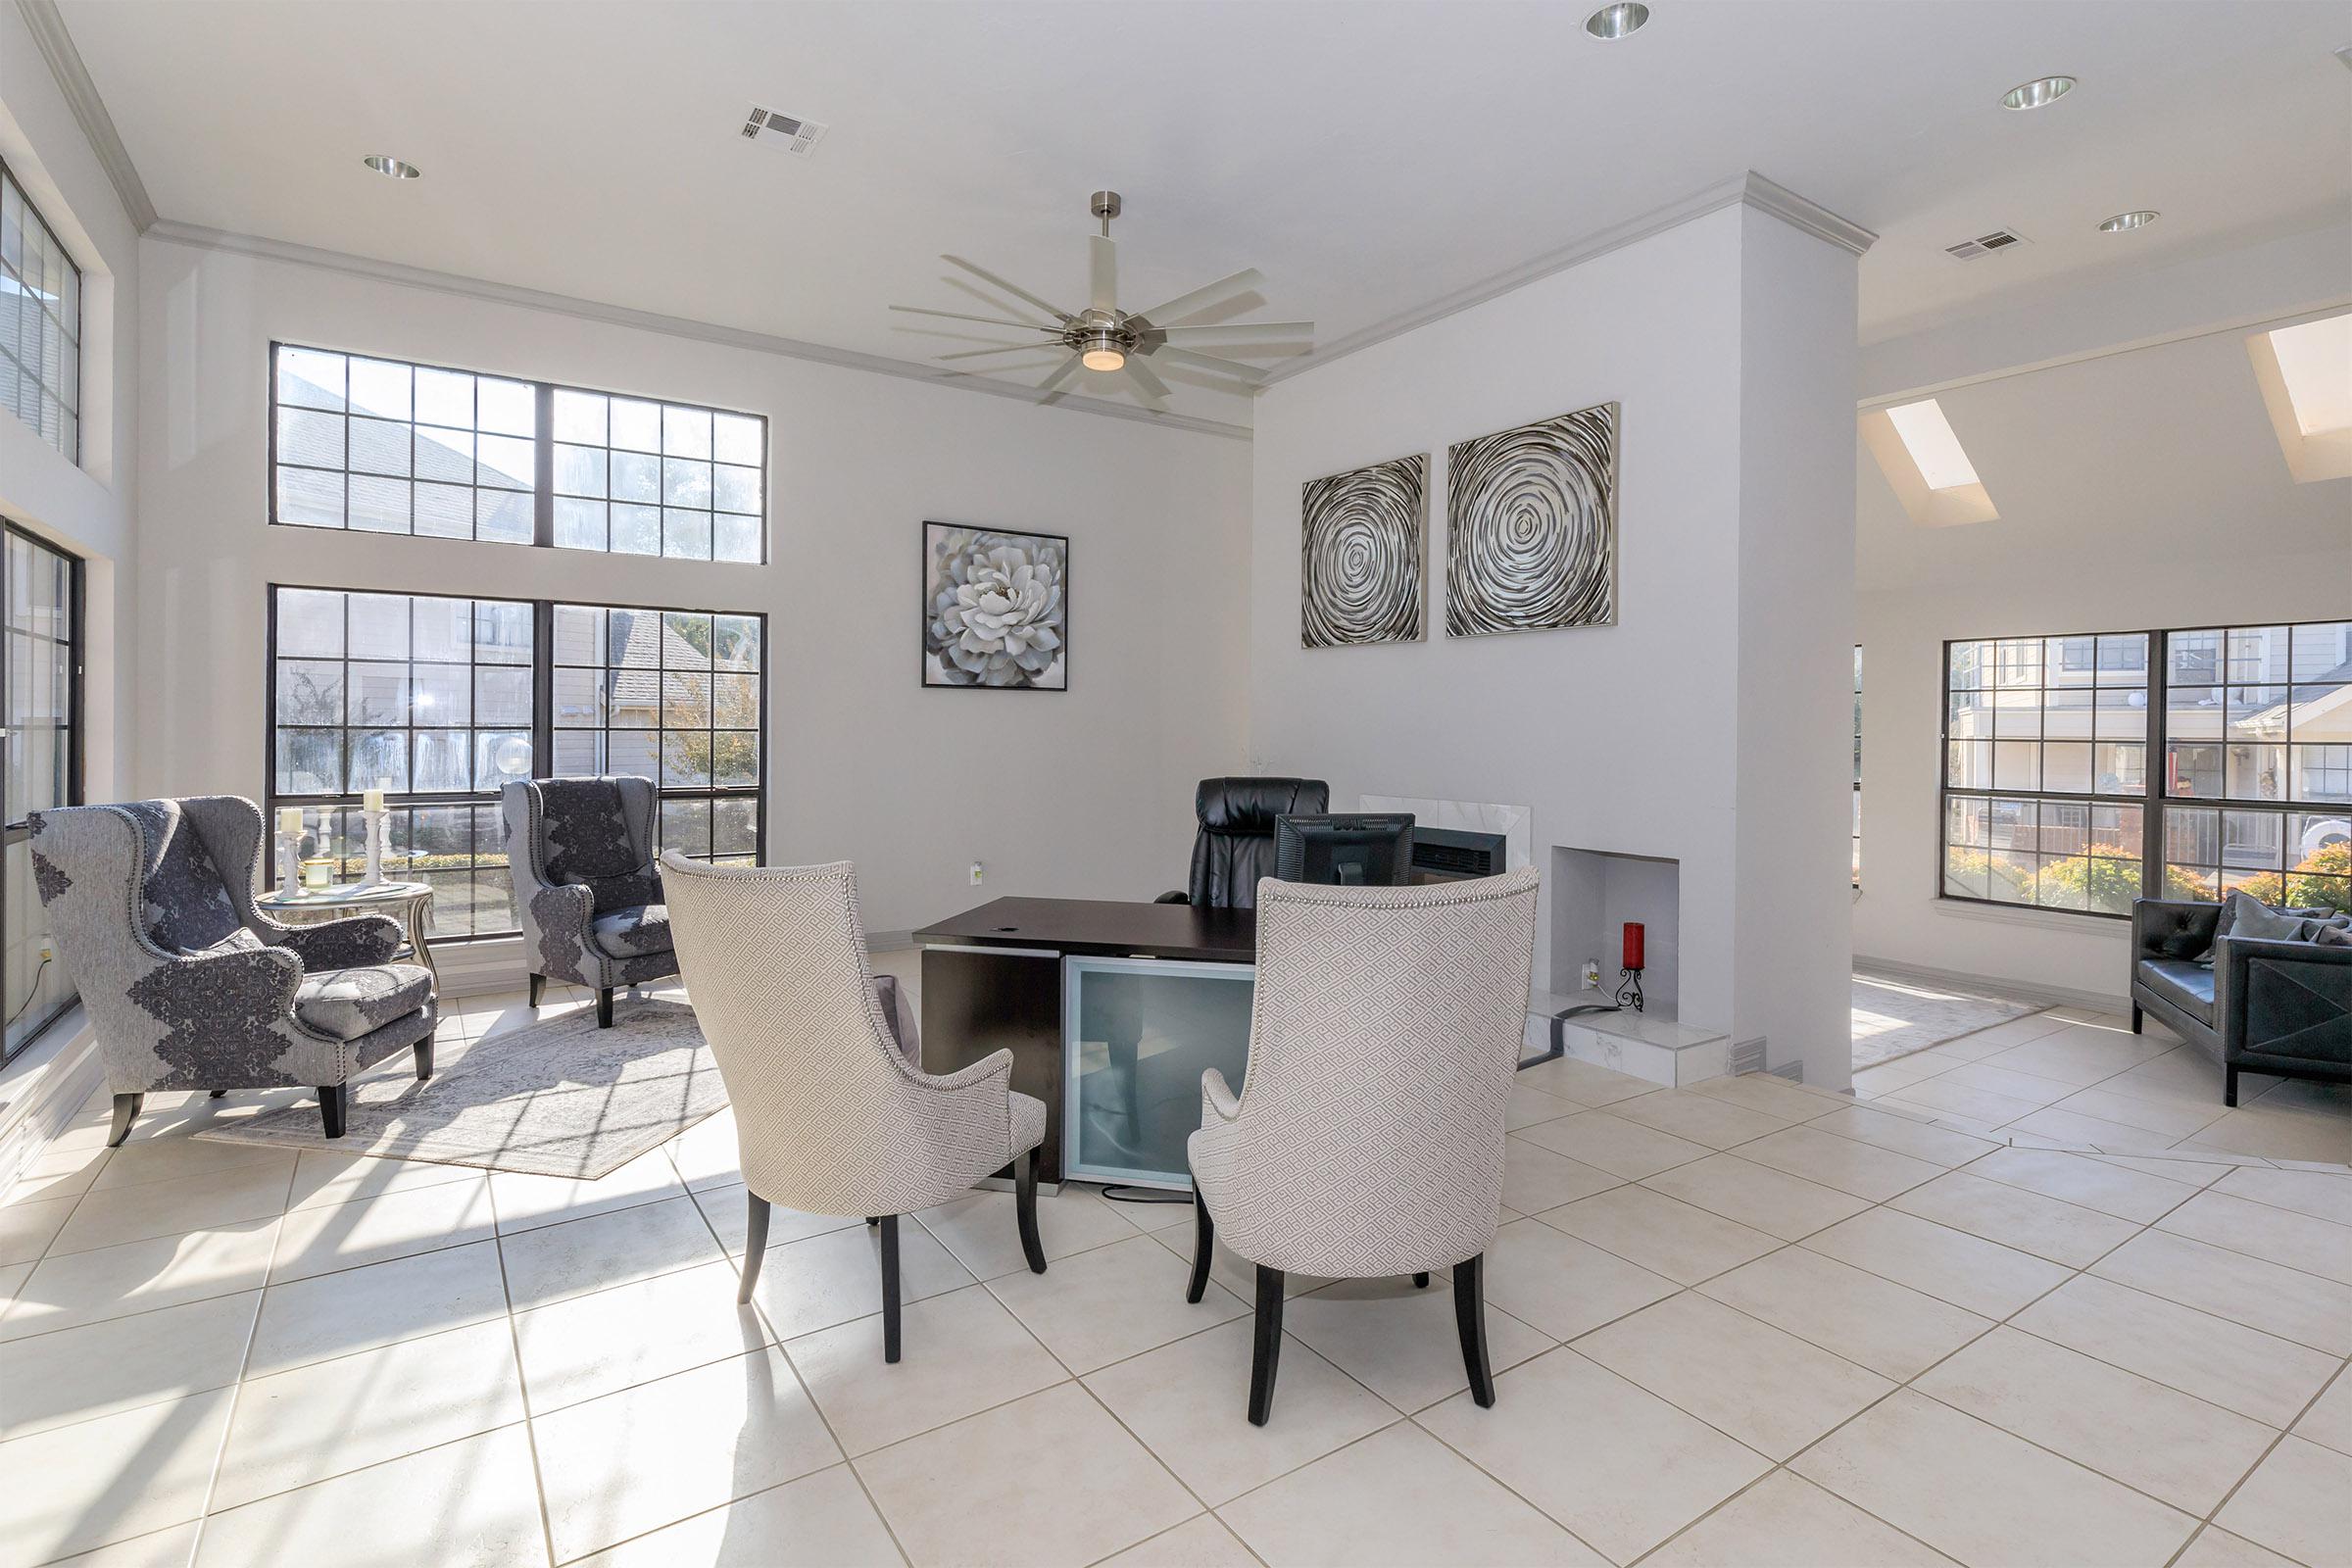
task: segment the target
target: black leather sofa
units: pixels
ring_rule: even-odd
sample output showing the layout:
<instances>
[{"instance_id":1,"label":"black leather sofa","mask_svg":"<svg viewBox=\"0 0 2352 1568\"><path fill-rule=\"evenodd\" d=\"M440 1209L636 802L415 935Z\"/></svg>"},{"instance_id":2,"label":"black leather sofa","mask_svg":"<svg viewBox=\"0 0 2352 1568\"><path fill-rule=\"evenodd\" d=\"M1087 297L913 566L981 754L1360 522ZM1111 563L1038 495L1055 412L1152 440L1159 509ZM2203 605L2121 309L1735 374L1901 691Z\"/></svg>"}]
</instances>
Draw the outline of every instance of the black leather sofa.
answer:
<instances>
[{"instance_id":1,"label":"black leather sofa","mask_svg":"<svg viewBox=\"0 0 2352 1568\"><path fill-rule=\"evenodd\" d=\"M2239 1071L2352 1083L2352 947L2216 935L2222 911L2219 905L2143 899L2133 903L2131 996L2134 1033L2149 1014L2216 1057L2225 1068L2225 1103L2235 1106Z\"/></svg>"}]
</instances>

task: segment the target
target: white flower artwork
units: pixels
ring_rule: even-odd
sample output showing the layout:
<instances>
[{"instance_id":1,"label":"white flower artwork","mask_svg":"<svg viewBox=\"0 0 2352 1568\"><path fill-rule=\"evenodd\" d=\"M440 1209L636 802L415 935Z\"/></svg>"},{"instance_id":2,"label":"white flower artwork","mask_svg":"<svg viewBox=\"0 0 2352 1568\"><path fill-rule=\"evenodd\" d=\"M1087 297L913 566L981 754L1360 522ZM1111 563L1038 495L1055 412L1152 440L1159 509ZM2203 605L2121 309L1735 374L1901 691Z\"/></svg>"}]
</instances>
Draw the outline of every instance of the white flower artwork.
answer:
<instances>
[{"instance_id":1,"label":"white flower artwork","mask_svg":"<svg viewBox=\"0 0 2352 1568\"><path fill-rule=\"evenodd\" d=\"M1060 536L991 530L927 521L924 525L924 685L1056 690L1067 689L1067 539Z\"/></svg>"}]
</instances>

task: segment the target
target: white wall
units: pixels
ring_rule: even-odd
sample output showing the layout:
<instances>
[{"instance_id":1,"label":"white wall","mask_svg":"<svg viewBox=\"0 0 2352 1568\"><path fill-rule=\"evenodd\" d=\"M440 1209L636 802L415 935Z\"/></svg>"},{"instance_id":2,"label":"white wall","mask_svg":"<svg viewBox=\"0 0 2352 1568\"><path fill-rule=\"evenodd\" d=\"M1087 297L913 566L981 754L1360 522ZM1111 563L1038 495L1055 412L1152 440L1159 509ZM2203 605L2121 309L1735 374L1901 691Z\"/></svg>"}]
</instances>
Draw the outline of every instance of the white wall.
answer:
<instances>
[{"instance_id":1,"label":"white wall","mask_svg":"<svg viewBox=\"0 0 2352 1568\"><path fill-rule=\"evenodd\" d=\"M2352 613L2352 480L2294 483L2260 401L2243 342L2267 302L2292 316L2328 294L2352 295L2352 260L2338 227L2308 243L2275 242L2248 250L2244 270L2200 265L2126 288L2141 308L2119 315L2095 291L2080 300L2084 318L2129 340L2188 330L2197 334L1950 387L1937 397L2000 514L1996 521L1936 529L1912 525L1867 449L1856 452L1859 574L1857 637L1864 647L1862 892L1853 905L1854 951L1863 958L2120 1000L2128 986L2128 934L2122 922L2044 911L1994 909L1937 899L1942 641L1949 639L2130 630L2331 617ZM1942 383L1984 369L1984 345L1962 329L1940 328L1927 344L1886 344L1864 354L1883 388ZM2041 359L2006 315L1987 322L1984 339ZM2039 309L2051 344L2068 312L2052 304ZM2200 308L2217 323L2197 333Z\"/></svg>"},{"instance_id":2,"label":"white wall","mask_svg":"<svg viewBox=\"0 0 2352 1568\"><path fill-rule=\"evenodd\" d=\"M142 732L140 790L265 792L265 586L269 581L759 611L769 614L770 718L767 858L772 863L856 859L868 928L905 931L1000 894L1145 899L1183 880L1197 778L1235 769L1242 753L1249 446L1242 442L1028 405L329 270L149 240L141 298L148 345L141 505ZM745 410L770 417L770 561L751 567L267 525L267 347L273 338ZM1061 694L919 688L920 523L928 518L1070 535L1070 690ZM967 885L972 859L988 865L984 888Z\"/></svg>"},{"instance_id":3,"label":"white wall","mask_svg":"<svg viewBox=\"0 0 2352 1568\"><path fill-rule=\"evenodd\" d=\"M1735 783L1762 732L1741 726L1739 664L1744 646L1835 671L1846 659L1848 597L1833 557L1850 558L1844 466L1850 440L1853 258L1815 239L1758 235L1779 220L1731 207L1277 384L1260 398L1255 423L1250 747L1254 768L1326 777L1343 806L1363 792L1531 806L1536 860L1548 868L1555 845L1680 859L1680 1015L1693 1023L1768 1036L1776 1062L1803 1054L1813 1081L1844 1082L1843 998L1822 1017L1817 997L1846 963L1844 910L1832 905L1791 976L1768 977L1764 948L1741 969L1739 869L1742 820L1795 833L1789 853L1838 890L1844 827L1781 798L1809 764L1775 760L1748 793ZM1619 621L1614 627L1455 640L1443 634L1446 444L1611 400L1622 405ZM1419 645L1305 650L1299 646L1299 485L1313 477L1416 451L1431 454L1429 639ZM1818 749L1829 784L1838 783L1847 718L1835 690L1825 706L1772 702L1790 753ZM1753 416L1772 438L1829 424L1835 436L1809 464L1797 456L1776 476L1799 487L1774 500L1770 462L1743 452L1742 420ZM1827 584L1791 595L1744 551L1748 528L1790 535L1794 564L1819 564ZM1788 333L1749 332L1741 274L1752 260L1791 294ZM1790 382L1783 398L1823 407L1775 416L1744 395L1741 355L1750 349ZM1574 975L1553 976L1549 938L1538 941L1538 982L1575 988ZM1845 315L1834 316L1841 272Z\"/></svg>"}]
</instances>

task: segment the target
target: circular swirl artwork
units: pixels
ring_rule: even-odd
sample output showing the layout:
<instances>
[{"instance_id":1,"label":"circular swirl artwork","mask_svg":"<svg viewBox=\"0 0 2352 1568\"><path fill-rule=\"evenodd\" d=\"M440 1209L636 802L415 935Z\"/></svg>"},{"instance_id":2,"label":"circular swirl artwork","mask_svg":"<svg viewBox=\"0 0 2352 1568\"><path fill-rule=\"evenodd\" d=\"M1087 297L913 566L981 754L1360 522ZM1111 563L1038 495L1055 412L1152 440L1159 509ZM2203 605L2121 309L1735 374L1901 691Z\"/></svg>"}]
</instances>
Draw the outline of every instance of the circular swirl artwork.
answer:
<instances>
[{"instance_id":1,"label":"circular swirl artwork","mask_svg":"<svg viewBox=\"0 0 2352 1568\"><path fill-rule=\"evenodd\" d=\"M1449 450L1446 629L1454 637L1575 626L1615 623L1615 477L1618 406L1612 403L1453 445Z\"/></svg>"},{"instance_id":2,"label":"circular swirl artwork","mask_svg":"<svg viewBox=\"0 0 2352 1568\"><path fill-rule=\"evenodd\" d=\"M1422 639L1426 537L1426 455L1417 455L1309 481L1302 490L1301 643L1308 648L1413 641Z\"/></svg>"}]
</instances>

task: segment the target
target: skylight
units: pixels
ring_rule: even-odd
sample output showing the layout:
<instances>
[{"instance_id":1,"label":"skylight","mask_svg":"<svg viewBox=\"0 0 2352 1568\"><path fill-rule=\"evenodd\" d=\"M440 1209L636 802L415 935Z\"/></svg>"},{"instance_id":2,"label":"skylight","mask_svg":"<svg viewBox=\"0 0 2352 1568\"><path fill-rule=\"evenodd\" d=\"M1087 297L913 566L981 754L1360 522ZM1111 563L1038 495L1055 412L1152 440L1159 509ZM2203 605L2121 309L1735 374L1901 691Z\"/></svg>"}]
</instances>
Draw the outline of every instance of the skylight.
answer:
<instances>
[{"instance_id":1,"label":"skylight","mask_svg":"<svg viewBox=\"0 0 2352 1568\"><path fill-rule=\"evenodd\" d=\"M1936 401L1933 398L1885 410L1929 489L1938 491L1979 484L1980 479Z\"/></svg>"},{"instance_id":2,"label":"skylight","mask_svg":"<svg viewBox=\"0 0 2352 1568\"><path fill-rule=\"evenodd\" d=\"M2268 335L2300 433L2309 436L2352 428L2352 313L2271 331Z\"/></svg>"}]
</instances>

